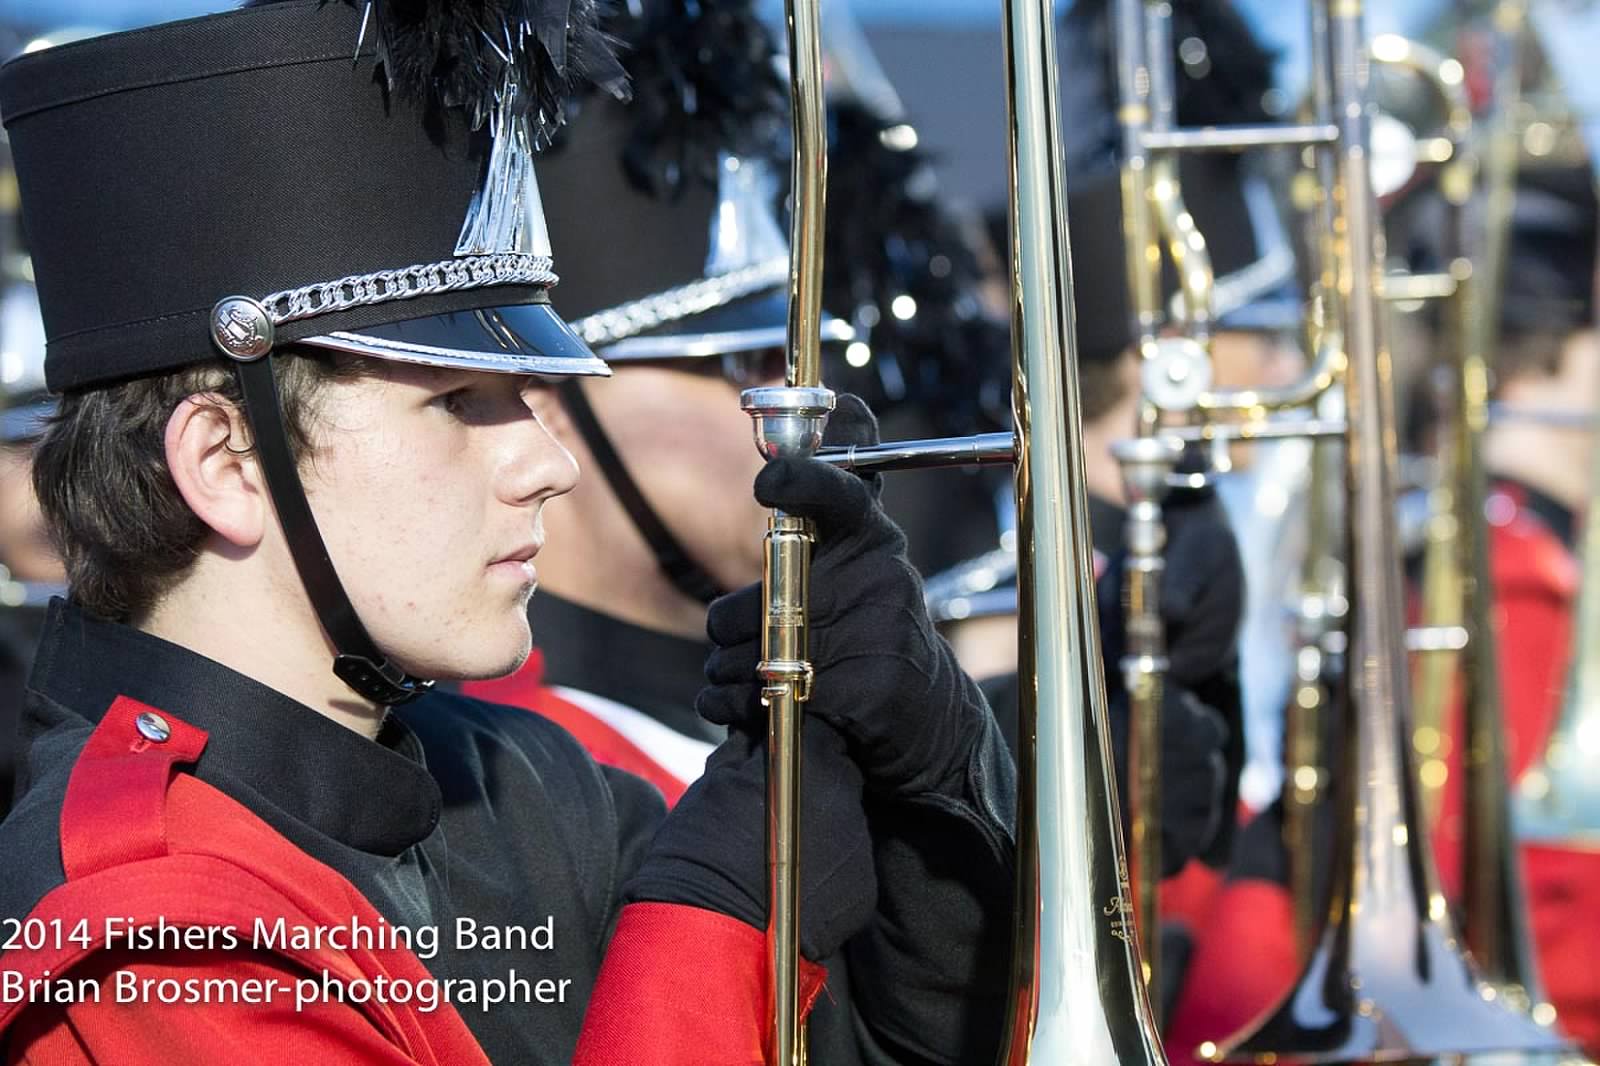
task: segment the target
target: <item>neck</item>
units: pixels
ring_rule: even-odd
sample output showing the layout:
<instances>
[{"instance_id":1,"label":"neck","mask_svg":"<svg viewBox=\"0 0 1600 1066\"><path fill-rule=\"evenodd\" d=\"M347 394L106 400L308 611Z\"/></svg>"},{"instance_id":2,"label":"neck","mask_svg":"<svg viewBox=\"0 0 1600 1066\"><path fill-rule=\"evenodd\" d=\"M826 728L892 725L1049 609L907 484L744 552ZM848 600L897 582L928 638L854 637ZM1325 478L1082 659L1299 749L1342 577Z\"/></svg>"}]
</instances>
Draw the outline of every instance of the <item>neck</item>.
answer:
<instances>
[{"instance_id":1,"label":"neck","mask_svg":"<svg viewBox=\"0 0 1600 1066\"><path fill-rule=\"evenodd\" d=\"M272 592L272 583L251 581L255 571L238 560L224 560L206 551L178 587L166 594L145 616L134 620L135 628L187 648L281 693L366 737L376 738L388 708L362 700L331 672L335 652L299 586ZM272 633L272 640L260 640L262 632ZM252 573L240 573L241 565Z\"/></svg>"},{"instance_id":2,"label":"neck","mask_svg":"<svg viewBox=\"0 0 1600 1066\"><path fill-rule=\"evenodd\" d=\"M1586 429L1544 424L1530 420L1507 419L1493 423L1484 434L1484 462L1491 475L1514 479L1540 491L1573 512L1581 510L1588 497L1593 444ZM1574 402L1557 381L1548 386L1543 383L1515 383L1502 390L1500 398L1509 407L1559 411L1574 409ZM1585 404L1574 411L1582 414L1592 408Z\"/></svg>"},{"instance_id":3,"label":"neck","mask_svg":"<svg viewBox=\"0 0 1600 1066\"><path fill-rule=\"evenodd\" d=\"M1538 490L1573 512L1581 510L1588 495L1588 457L1562 447L1562 441L1549 439L1558 435L1543 427L1510 424L1492 428L1485 436L1484 461L1491 475L1515 480Z\"/></svg>"}]
</instances>

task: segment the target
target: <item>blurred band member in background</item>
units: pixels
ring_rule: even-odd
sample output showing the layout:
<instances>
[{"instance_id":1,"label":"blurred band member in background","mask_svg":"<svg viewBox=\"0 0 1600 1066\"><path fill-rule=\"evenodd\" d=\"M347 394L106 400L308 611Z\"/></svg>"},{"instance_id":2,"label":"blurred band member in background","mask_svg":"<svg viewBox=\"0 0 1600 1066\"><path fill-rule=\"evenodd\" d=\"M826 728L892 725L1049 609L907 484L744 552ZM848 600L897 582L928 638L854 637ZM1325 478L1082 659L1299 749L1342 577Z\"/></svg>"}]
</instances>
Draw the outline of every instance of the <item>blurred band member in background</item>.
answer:
<instances>
[{"instance_id":1,"label":"blurred band member in background","mask_svg":"<svg viewBox=\"0 0 1600 1066\"><path fill-rule=\"evenodd\" d=\"M33 284L16 279L0 293L0 370L4 407L0 411L0 819L4 816L12 800L13 770L25 681L32 659L46 602L64 589L65 574L53 548L32 485L32 448L55 406L44 390L44 334Z\"/></svg>"}]
</instances>

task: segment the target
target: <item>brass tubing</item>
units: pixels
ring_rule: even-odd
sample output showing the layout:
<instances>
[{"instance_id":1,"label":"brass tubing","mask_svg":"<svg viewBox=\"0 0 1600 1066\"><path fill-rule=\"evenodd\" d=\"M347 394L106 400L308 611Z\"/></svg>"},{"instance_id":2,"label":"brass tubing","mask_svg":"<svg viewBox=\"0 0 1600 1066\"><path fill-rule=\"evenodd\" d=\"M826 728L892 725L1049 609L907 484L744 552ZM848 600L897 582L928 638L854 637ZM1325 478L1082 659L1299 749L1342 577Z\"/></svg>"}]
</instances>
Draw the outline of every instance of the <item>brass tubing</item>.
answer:
<instances>
[{"instance_id":1,"label":"brass tubing","mask_svg":"<svg viewBox=\"0 0 1600 1066\"><path fill-rule=\"evenodd\" d=\"M1318 857L1322 845L1321 817L1330 779L1324 742L1330 731L1330 715L1337 713L1333 689L1342 673L1344 625L1348 605L1344 590L1345 572L1339 520L1344 500L1340 442L1320 437L1313 442L1307 504L1307 542L1300 580L1296 625L1295 681L1286 714L1284 750L1286 771L1283 793L1283 837L1287 853L1298 958L1304 961L1314 945L1324 916ZM1318 410L1328 414L1342 414L1343 393L1337 389L1322 397Z\"/></svg>"},{"instance_id":2,"label":"brass tubing","mask_svg":"<svg viewBox=\"0 0 1600 1066\"><path fill-rule=\"evenodd\" d=\"M963 437L939 438L820 449L815 458L850 470L882 472L952 467L1012 464L1016 453L1014 433L995 432ZM1343 437L1347 425L1340 419L1321 418L1304 420L1283 420L1163 427L1156 439L1183 442L1214 440L1259 440L1300 438Z\"/></svg>"},{"instance_id":3,"label":"brass tubing","mask_svg":"<svg viewBox=\"0 0 1600 1066\"><path fill-rule=\"evenodd\" d=\"M767 606L760 674L769 715L768 809L769 912L769 977L773 1000L770 1036L773 1059L784 1066L804 1066L807 1056L800 1009L799 823L801 798L801 737L803 704L809 695L811 668L807 658L808 585L812 532L807 521L775 511L769 521L763 582ZM827 152L819 0L785 0L793 139L791 249L788 302L786 387L781 390L747 390L743 404L757 419L758 443L768 457L814 454L833 398L821 385L820 335Z\"/></svg>"},{"instance_id":4,"label":"brass tubing","mask_svg":"<svg viewBox=\"0 0 1600 1066\"><path fill-rule=\"evenodd\" d=\"M1169 666L1159 605L1166 539L1161 503L1168 489L1168 480L1183 451L1181 443L1167 438L1141 437L1112 443L1112 450L1121 467L1128 504L1124 538L1128 549L1123 574L1123 610L1126 621L1126 652L1120 664L1129 698L1130 722L1129 746L1130 826L1134 906L1144 954L1144 976L1158 1025L1161 1018L1159 992L1161 984L1159 885L1162 877L1160 744L1164 679Z\"/></svg>"},{"instance_id":5,"label":"brass tubing","mask_svg":"<svg viewBox=\"0 0 1600 1066\"><path fill-rule=\"evenodd\" d=\"M1337 128L1332 125L1282 125L1271 124L1260 126L1229 126L1151 131L1141 137L1141 145L1151 153L1183 151L1245 151L1262 148L1288 146L1309 146L1332 143L1337 138Z\"/></svg>"},{"instance_id":6,"label":"brass tubing","mask_svg":"<svg viewBox=\"0 0 1600 1066\"><path fill-rule=\"evenodd\" d=\"M996 432L965 437L937 438L870 445L856 445L840 448L824 448L816 454L819 460L857 471L887 471L936 468L956 466L1012 464L1016 451L1016 435L1012 432Z\"/></svg>"},{"instance_id":7,"label":"brass tubing","mask_svg":"<svg viewBox=\"0 0 1600 1066\"><path fill-rule=\"evenodd\" d=\"M1004 0L1011 205L1013 412L1018 454L1014 472L1018 516L1019 698L1017 915L1004 1063L1058 1066L1152 1066L1165 1062L1140 973L1138 939L1128 912L1127 868L1122 848L1098 631L1078 395L1056 72L1053 4L1048 0Z\"/></svg>"},{"instance_id":8,"label":"brass tubing","mask_svg":"<svg viewBox=\"0 0 1600 1066\"><path fill-rule=\"evenodd\" d=\"M1457 287L1457 279L1448 272L1421 274L1389 274L1383 278L1382 299L1391 302L1402 302L1440 300L1453 296Z\"/></svg>"},{"instance_id":9,"label":"brass tubing","mask_svg":"<svg viewBox=\"0 0 1600 1066\"><path fill-rule=\"evenodd\" d=\"M1271 410L1306 407L1331 388L1343 373L1347 360L1341 337L1336 330L1327 330L1316 347L1316 358L1305 374L1295 381L1275 388L1249 388L1226 390L1210 390L1201 394L1196 401L1196 409L1207 412Z\"/></svg>"},{"instance_id":10,"label":"brass tubing","mask_svg":"<svg viewBox=\"0 0 1600 1066\"><path fill-rule=\"evenodd\" d=\"M791 253L787 328L789 359L786 383L791 387L815 387L821 385L821 329L827 149L819 0L785 0L789 60L791 116L794 147L791 169L793 208L790 229Z\"/></svg>"},{"instance_id":11,"label":"brass tubing","mask_svg":"<svg viewBox=\"0 0 1600 1066\"><path fill-rule=\"evenodd\" d=\"M1118 118L1122 133L1120 176L1124 245L1124 269L1128 287L1131 324L1141 359L1153 358L1161 323L1160 288L1161 251L1151 199L1152 163L1142 140L1151 127L1151 66L1146 46L1143 0L1117 0L1114 6L1116 66L1119 104ZM1140 433L1147 433L1158 424L1159 411L1148 401L1141 404L1139 419Z\"/></svg>"},{"instance_id":12,"label":"brass tubing","mask_svg":"<svg viewBox=\"0 0 1600 1066\"><path fill-rule=\"evenodd\" d=\"M1502 1050L1559 1051L1560 1040L1487 990L1468 959L1459 952L1415 813L1415 775L1410 756L1408 688L1403 651L1402 590L1393 505L1396 453L1389 357L1382 340L1378 316L1382 253L1368 163L1367 73L1360 0L1335 0L1325 14L1332 98L1341 135L1334 163L1340 222L1336 275L1350 360L1346 468L1350 504L1347 522L1351 558L1349 720L1328 922L1297 984L1279 1007L1221 1049L1220 1056L1262 1062L1383 1061Z\"/></svg>"},{"instance_id":13,"label":"brass tubing","mask_svg":"<svg viewBox=\"0 0 1600 1066\"><path fill-rule=\"evenodd\" d=\"M807 603L811 538L807 520L775 513L769 520L764 572L767 603L761 672L764 681L763 698L769 713L768 835L770 855L770 949L774 997L773 1040L779 1061L798 1065L805 1061L799 1002L799 841L802 705L810 679L804 616L793 614L793 605Z\"/></svg>"},{"instance_id":14,"label":"brass tubing","mask_svg":"<svg viewBox=\"0 0 1600 1066\"><path fill-rule=\"evenodd\" d=\"M1437 479L1429 491L1420 597L1421 624L1432 629L1460 628L1472 638L1463 615L1465 600L1462 526L1482 521L1481 501L1475 512L1462 496L1464 482L1462 438L1467 431L1462 387L1462 355L1470 342L1470 264L1458 258L1453 265L1460 280L1444 310L1440 365L1433 367L1440 416L1436 436ZM1442 800L1452 744L1448 713L1458 695L1462 656L1447 648L1416 661L1414 668L1412 742L1420 768L1420 798L1425 824L1434 825ZM1459 211L1452 209L1453 221L1459 225Z\"/></svg>"},{"instance_id":15,"label":"brass tubing","mask_svg":"<svg viewBox=\"0 0 1600 1066\"><path fill-rule=\"evenodd\" d=\"M1178 325L1182 333L1201 347L1209 359L1215 284L1215 274L1205 240L1184 203L1176 155L1166 152L1150 159L1149 202L1175 272L1182 297L1182 315ZM1144 0L1144 46L1149 77L1149 101L1150 133L1158 134L1173 132L1176 121L1176 99L1173 84L1173 46L1171 38L1172 9L1170 0Z\"/></svg>"},{"instance_id":16,"label":"brass tubing","mask_svg":"<svg viewBox=\"0 0 1600 1066\"><path fill-rule=\"evenodd\" d=\"M1457 443L1459 557L1462 563L1462 617L1470 636L1463 654L1463 792L1466 806L1462 854L1463 881L1462 904L1464 938L1484 974L1516 1007L1529 1012L1545 1000L1534 962L1517 846L1512 834L1509 778L1499 665L1493 626L1494 612L1484 507L1487 495L1487 474L1482 453L1482 436L1487 423L1488 374L1482 350L1474 346L1463 351L1460 381L1461 423Z\"/></svg>"}]
</instances>

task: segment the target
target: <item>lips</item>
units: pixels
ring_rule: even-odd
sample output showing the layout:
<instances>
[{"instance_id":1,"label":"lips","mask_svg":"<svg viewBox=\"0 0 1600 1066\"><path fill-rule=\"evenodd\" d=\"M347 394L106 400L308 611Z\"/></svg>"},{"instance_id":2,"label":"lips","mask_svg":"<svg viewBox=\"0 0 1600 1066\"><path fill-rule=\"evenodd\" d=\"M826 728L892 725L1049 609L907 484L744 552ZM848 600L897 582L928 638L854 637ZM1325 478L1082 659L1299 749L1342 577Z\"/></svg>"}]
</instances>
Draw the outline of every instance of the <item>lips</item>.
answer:
<instances>
[{"instance_id":1,"label":"lips","mask_svg":"<svg viewBox=\"0 0 1600 1066\"><path fill-rule=\"evenodd\" d=\"M489 565L488 569L490 573L511 578L521 585L531 586L537 583L537 573L532 560L542 548L542 542L534 541L517 548L497 559Z\"/></svg>"},{"instance_id":2,"label":"lips","mask_svg":"<svg viewBox=\"0 0 1600 1066\"><path fill-rule=\"evenodd\" d=\"M511 564L521 564L530 563L542 549L542 542L534 541L526 544L494 560L490 565Z\"/></svg>"}]
</instances>

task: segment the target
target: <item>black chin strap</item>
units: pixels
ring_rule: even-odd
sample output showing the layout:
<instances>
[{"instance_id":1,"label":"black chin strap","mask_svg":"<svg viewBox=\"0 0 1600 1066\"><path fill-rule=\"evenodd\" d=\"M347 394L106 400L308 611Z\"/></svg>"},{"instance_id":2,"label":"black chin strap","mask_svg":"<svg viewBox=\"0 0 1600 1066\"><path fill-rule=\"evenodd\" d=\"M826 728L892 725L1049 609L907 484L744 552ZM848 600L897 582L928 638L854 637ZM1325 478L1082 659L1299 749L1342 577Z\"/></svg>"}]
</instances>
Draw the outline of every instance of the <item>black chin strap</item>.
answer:
<instances>
[{"instance_id":1,"label":"black chin strap","mask_svg":"<svg viewBox=\"0 0 1600 1066\"><path fill-rule=\"evenodd\" d=\"M373 643L350 602L328 554L305 495L282 418L280 402L272 366L272 356L234 362L254 439L256 452L296 569L323 627L337 651L332 671L361 697L381 705L400 705L428 691L435 682L414 678L386 659Z\"/></svg>"},{"instance_id":2,"label":"black chin strap","mask_svg":"<svg viewBox=\"0 0 1600 1066\"><path fill-rule=\"evenodd\" d=\"M654 555L659 567L678 590L701 603L708 604L724 594L724 590L689 554L648 503L601 426L577 381L570 378L559 386L559 395L568 413L615 495Z\"/></svg>"}]
</instances>

